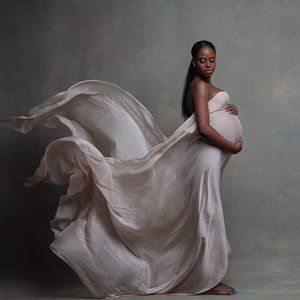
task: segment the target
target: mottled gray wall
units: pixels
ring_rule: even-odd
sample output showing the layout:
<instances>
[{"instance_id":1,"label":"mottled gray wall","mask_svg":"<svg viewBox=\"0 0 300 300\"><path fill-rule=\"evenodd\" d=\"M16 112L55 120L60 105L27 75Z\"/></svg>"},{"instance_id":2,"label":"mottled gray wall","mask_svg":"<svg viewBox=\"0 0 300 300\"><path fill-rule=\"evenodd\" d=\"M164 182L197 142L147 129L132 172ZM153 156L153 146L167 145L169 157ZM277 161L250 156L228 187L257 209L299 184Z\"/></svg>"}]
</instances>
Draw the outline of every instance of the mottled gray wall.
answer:
<instances>
[{"instance_id":1,"label":"mottled gray wall","mask_svg":"<svg viewBox=\"0 0 300 300\"><path fill-rule=\"evenodd\" d=\"M225 172L222 184L222 192L228 235L232 248L231 263L239 262L249 267L269 259L271 263L266 265L272 270L294 266L299 255L300 240L299 229L300 224L299 185L299 156L300 42L300 1L239 1L147 0L100 1L45 0L41 1L1 1L1 27L0 118L23 114L53 94L63 90L78 81L93 79L112 81L131 93L150 110L159 127L169 136L183 121L180 115L180 99L184 80L190 59L190 49L195 40L206 39L212 41L217 49L217 67L212 79L213 84L227 91L232 100L239 108L239 117L243 125L244 141L244 150L233 157ZM46 146L50 141L67 133L63 130L48 130L38 127L26 136L0 127L1 141L0 156L1 196L1 241L0 254L2 266L21 266L35 262L42 264L55 260L48 247L51 236L48 222L53 216L57 203L57 198L64 188L41 184L30 189L23 188L23 181L31 175L38 165Z\"/></svg>"}]
</instances>

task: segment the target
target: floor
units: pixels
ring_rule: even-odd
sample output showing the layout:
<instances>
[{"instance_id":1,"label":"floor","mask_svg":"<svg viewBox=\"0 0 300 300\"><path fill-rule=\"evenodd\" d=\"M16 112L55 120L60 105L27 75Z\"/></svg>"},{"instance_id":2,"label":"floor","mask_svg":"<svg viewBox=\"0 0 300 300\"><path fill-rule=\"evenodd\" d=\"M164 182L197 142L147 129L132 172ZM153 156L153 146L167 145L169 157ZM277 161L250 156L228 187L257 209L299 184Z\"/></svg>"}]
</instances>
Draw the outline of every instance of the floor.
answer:
<instances>
[{"instance_id":1,"label":"floor","mask_svg":"<svg viewBox=\"0 0 300 300\"><path fill-rule=\"evenodd\" d=\"M299 263L300 259L296 259L289 259L290 264L283 260L276 260L276 262L268 260L245 263L232 262L229 266L228 270L223 282L231 285L239 290L239 294L231 296L198 295L196 296L160 296L162 295L155 296L151 295L147 296L147 300L156 299L179 299L189 297L198 298L202 300L211 299L228 300L230 296L232 299L251 300L300 300L300 272ZM92 295L88 291L69 267L63 265L64 269L50 268L37 270L30 273L20 271L16 272L11 270L1 271L0 290L0 299L20 299L24 300L29 299L93 299ZM145 300L145 296L123 296L118 299L125 299Z\"/></svg>"}]
</instances>

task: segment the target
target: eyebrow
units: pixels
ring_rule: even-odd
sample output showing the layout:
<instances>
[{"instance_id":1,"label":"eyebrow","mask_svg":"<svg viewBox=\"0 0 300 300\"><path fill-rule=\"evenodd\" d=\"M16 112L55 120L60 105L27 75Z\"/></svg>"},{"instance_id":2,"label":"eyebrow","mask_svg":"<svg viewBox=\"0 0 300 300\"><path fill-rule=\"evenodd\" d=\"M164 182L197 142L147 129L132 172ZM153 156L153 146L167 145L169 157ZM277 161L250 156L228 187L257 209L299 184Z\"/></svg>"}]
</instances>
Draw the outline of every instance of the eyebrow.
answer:
<instances>
[{"instance_id":1,"label":"eyebrow","mask_svg":"<svg viewBox=\"0 0 300 300\"><path fill-rule=\"evenodd\" d=\"M215 58L215 56L211 56L213 57L208 57L211 58ZM198 57L201 58L206 58L204 57Z\"/></svg>"}]
</instances>

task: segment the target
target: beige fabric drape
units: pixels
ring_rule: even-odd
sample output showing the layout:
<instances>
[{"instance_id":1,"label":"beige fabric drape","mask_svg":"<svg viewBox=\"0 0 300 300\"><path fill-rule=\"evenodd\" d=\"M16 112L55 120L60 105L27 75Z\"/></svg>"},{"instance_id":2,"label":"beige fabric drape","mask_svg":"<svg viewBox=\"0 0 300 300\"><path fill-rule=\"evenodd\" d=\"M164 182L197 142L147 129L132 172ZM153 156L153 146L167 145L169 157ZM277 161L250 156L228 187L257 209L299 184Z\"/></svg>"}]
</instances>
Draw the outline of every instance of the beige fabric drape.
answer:
<instances>
[{"instance_id":1,"label":"beige fabric drape","mask_svg":"<svg viewBox=\"0 0 300 300\"><path fill-rule=\"evenodd\" d=\"M232 155L206 143L198 132L194 114L167 138L159 129L149 111L129 93L112 83L98 80L87 80L74 85L64 92L59 93L30 110L29 115L0 119L0 125L25 133L38 124L51 128L67 125L72 135L50 142L39 166L33 175L24 182L25 186L32 186L42 181L57 185L69 183L67 194L61 196L57 212L50 225L56 236L50 247L53 252L70 265L94 296L100 298L110 296L117 297L123 294L195 294L208 290L221 281L227 269L230 246L227 240L220 193L221 174ZM221 91L208 102L211 126L233 143L242 140L242 128L238 117L225 111L223 106L230 100L227 91Z\"/></svg>"}]
</instances>

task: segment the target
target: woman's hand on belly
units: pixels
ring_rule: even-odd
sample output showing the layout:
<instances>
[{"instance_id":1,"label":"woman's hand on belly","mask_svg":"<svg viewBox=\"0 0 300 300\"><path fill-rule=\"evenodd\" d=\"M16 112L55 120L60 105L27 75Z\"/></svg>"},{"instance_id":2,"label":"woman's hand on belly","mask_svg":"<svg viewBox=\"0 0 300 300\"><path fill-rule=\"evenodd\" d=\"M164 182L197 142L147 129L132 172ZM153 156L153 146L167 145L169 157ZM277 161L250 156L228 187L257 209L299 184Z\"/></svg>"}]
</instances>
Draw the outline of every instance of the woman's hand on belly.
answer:
<instances>
[{"instance_id":1,"label":"woman's hand on belly","mask_svg":"<svg viewBox=\"0 0 300 300\"><path fill-rule=\"evenodd\" d=\"M233 104L228 103L228 104L225 105L225 111L230 112L228 113L233 114L237 115L238 114L238 110L236 106Z\"/></svg>"},{"instance_id":2,"label":"woman's hand on belly","mask_svg":"<svg viewBox=\"0 0 300 300\"><path fill-rule=\"evenodd\" d=\"M242 149L243 141L241 141L239 142L234 144L233 150L231 152L232 154L236 154L240 152Z\"/></svg>"}]
</instances>

